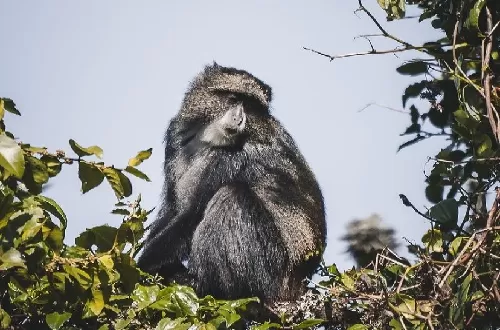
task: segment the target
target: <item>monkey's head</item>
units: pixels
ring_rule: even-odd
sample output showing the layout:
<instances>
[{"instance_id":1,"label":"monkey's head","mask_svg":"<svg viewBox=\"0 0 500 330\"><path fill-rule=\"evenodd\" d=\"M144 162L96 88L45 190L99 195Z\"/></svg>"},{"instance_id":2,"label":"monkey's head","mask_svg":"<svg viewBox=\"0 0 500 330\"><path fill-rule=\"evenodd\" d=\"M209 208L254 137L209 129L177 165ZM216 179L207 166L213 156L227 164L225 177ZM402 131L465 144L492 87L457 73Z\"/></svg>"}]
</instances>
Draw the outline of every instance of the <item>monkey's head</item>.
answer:
<instances>
[{"instance_id":1,"label":"monkey's head","mask_svg":"<svg viewBox=\"0 0 500 330\"><path fill-rule=\"evenodd\" d=\"M197 127L199 140L214 147L220 147L233 146L246 139L254 139L259 140L259 135L263 136L264 131L269 132L270 127L267 119L270 118L269 105L272 98L271 88L262 81L246 71L221 66L215 63L206 67L192 82L185 96L179 115L182 120L189 123L193 127Z\"/></svg>"}]
</instances>

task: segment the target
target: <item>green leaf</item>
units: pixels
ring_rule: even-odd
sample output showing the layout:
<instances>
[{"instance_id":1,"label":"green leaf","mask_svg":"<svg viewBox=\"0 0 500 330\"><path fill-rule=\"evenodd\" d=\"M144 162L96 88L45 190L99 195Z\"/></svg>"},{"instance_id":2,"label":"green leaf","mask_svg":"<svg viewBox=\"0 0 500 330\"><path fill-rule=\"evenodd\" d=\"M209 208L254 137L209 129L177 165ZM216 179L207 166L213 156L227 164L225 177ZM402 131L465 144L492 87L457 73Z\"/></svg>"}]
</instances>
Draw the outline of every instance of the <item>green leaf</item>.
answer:
<instances>
[{"instance_id":1,"label":"green leaf","mask_svg":"<svg viewBox=\"0 0 500 330\"><path fill-rule=\"evenodd\" d=\"M117 228L106 225L102 225L87 230L79 235L75 240L75 244L79 246L90 250L93 245L97 246L98 250L102 252L107 252L113 248L115 239L118 231Z\"/></svg>"},{"instance_id":2,"label":"green leaf","mask_svg":"<svg viewBox=\"0 0 500 330\"><path fill-rule=\"evenodd\" d=\"M136 304L137 302L137 310L141 310L145 308L154 303L157 299L160 289L157 285L149 286L137 285L137 286L133 293L131 297Z\"/></svg>"},{"instance_id":3,"label":"green leaf","mask_svg":"<svg viewBox=\"0 0 500 330\"><path fill-rule=\"evenodd\" d=\"M307 319L303 321L298 325L293 327L293 329L306 329L320 324L324 323L324 320L320 319L314 319L310 318L312 319Z\"/></svg>"},{"instance_id":4,"label":"green leaf","mask_svg":"<svg viewBox=\"0 0 500 330\"><path fill-rule=\"evenodd\" d=\"M148 182L152 182L151 181L148 176L139 170L133 167L129 166L128 165L125 169L125 171L135 176Z\"/></svg>"},{"instance_id":5,"label":"green leaf","mask_svg":"<svg viewBox=\"0 0 500 330\"><path fill-rule=\"evenodd\" d=\"M104 174L99 168L92 164L86 162L80 161L79 164L79 177L82 184L81 189L82 193L85 193L93 189L98 186L103 182L104 178Z\"/></svg>"},{"instance_id":6,"label":"green leaf","mask_svg":"<svg viewBox=\"0 0 500 330\"><path fill-rule=\"evenodd\" d=\"M399 152L401 150L418 142L424 139L425 139L425 137L420 135L417 135L417 137L404 143L399 146L397 151Z\"/></svg>"},{"instance_id":7,"label":"green leaf","mask_svg":"<svg viewBox=\"0 0 500 330\"><path fill-rule=\"evenodd\" d=\"M54 313L47 314L45 319L47 324L52 330L56 330L60 329L63 324L68 320L71 318L72 314L68 312L63 313L53 312Z\"/></svg>"},{"instance_id":8,"label":"green leaf","mask_svg":"<svg viewBox=\"0 0 500 330\"><path fill-rule=\"evenodd\" d=\"M130 196L132 193L132 186L129 179L120 171L116 169L107 167L103 171L105 176L108 182L111 186L116 195L119 199Z\"/></svg>"},{"instance_id":9,"label":"green leaf","mask_svg":"<svg viewBox=\"0 0 500 330\"><path fill-rule=\"evenodd\" d=\"M130 211L128 209L124 209L118 208L119 209L115 209L110 212L113 214L117 214L121 215L128 216L130 215Z\"/></svg>"},{"instance_id":10,"label":"green leaf","mask_svg":"<svg viewBox=\"0 0 500 330\"><path fill-rule=\"evenodd\" d=\"M102 158L103 152L103 150L99 147L94 145L86 148L83 147L77 143L73 139L69 139L69 143L73 151L80 157L94 155L98 157L98 158Z\"/></svg>"},{"instance_id":11,"label":"green leaf","mask_svg":"<svg viewBox=\"0 0 500 330\"><path fill-rule=\"evenodd\" d=\"M423 81L412 84L407 87L404 92L402 98L403 107L405 107L407 102L410 98L418 97L427 85L428 83L427 81L423 80Z\"/></svg>"},{"instance_id":12,"label":"green leaf","mask_svg":"<svg viewBox=\"0 0 500 330\"><path fill-rule=\"evenodd\" d=\"M467 240L468 240L468 238L459 236L460 237L457 237L450 243L449 248L449 252L452 256L456 256L460 250L462 243L463 242Z\"/></svg>"},{"instance_id":13,"label":"green leaf","mask_svg":"<svg viewBox=\"0 0 500 330\"><path fill-rule=\"evenodd\" d=\"M404 17L405 15L405 0L377 0L380 7L386 11L387 15L387 20L390 21L394 19L400 19Z\"/></svg>"},{"instance_id":14,"label":"green leaf","mask_svg":"<svg viewBox=\"0 0 500 330\"><path fill-rule=\"evenodd\" d=\"M87 304L88 308L97 316L100 314L105 305L104 300L103 292L101 290L93 288L92 291L92 296L88 303Z\"/></svg>"},{"instance_id":15,"label":"green leaf","mask_svg":"<svg viewBox=\"0 0 500 330\"><path fill-rule=\"evenodd\" d=\"M24 154L21 148L16 141L4 134L0 134L0 165L17 178L20 179L22 178L25 170L25 165Z\"/></svg>"},{"instance_id":16,"label":"green leaf","mask_svg":"<svg viewBox=\"0 0 500 330\"><path fill-rule=\"evenodd\" d=\"M409 75L413 76L422 74L427 72L428 68L428 64L422 61L414 61L404 64L396 69L398 73L405 75Z\"/></svg>"},{"instance_id":17,"label":"green leaf","mask_svg":"<svg viewBox=\"0 0 500 330\"><path fill-rule=\"evenodd\" d=\"M184 323L185 319L186 318L177 318L175 319L165 318L161 320L160 321L155 329L156 330L185 330L190 329L191 325L187 323Z\"/></svg>"},{"instance_id":18,"label":"green leaf","mask_svg":"<svg viewBox=\"0 0 500 330\"><path fill-rule=\"evenodd\" d=\"M129 160L128 165L129 166L131 167L135 167L139 165L145 160L146 160L151 156L152 152L152 148L148 148L150 149L140 151L137 155Z\"/></svg>"},{"instance_id":19,"label":"green leaf","mask_svg":"<svg viewBox=\"0 0 500 330\"><path fill-rule=\"evenodd\" d=\"M26 159L28 163L29 169L31 173L30 173L33 179L33 182L37 184L43 184L49 181L49 175L47 167L44 162L43 162L39 159L35 157L29 156L27 156Z\"/></svg>"},{"instance_id":20,"label":"green leaf","mask_svg":"<svg viewBox=\"0 0 500 330\"><path fill-rule=\"evenodd\" d=\"M489 136L485 134L482 134L476 142L478 146L477 147L476 152L478 157L480 157L485 158L490 156L492 152L492 142Z\"/></svg>"},{"instance_id":21,"label":"green leaf","mask_svg":"<svg viewBox=\"0 0 500 330\"><path fill-rule=\"evenodd\" d=\"M103 265L106 268L112 270L114 266L114 262L111 256L109 255L104 255L98 258L99 263Z\"/></svg>"},{"instance_id":22,"label":"green leaf","mask_svg":"<svg viewBox=\"0 0 500 330\"><path fill-rule=\"evenodd\" d=\"M344 274L341 275L341 282L349 289L353 290L354 288L355 281L351 277L344 273Z\"/></svg>"},{"instance_id":23,"label":"green leaf","mask_svg":"<svg viewBox=\"0 0 500 330\"><path fill-rule=\"evenodd\" d=\"M440 253L443 252L443 239L441 231L435 229L431 229L422 237L422 241L426 247L430 254L431 253L436 252Z\"/></svg>"},{"instance_id":24,"label":"green leaf","mask_svg":"<svg viewBox=\"0 0 500 330\"><path fill-rule=\"evenodd\" d=\"M481 11L483 8L486 2L485 0L477 0L474 5L472 9L469 12L467 19L464 24L467 28L472 29L478 31L479 29L479 18Z\"/></svg>"},{"instance_id":25,"label":"green leaf","mask_svg":"<svg viewBox=\"0 0 500 330\"><path fill-rule=\"evenodd\" d=\"M9 98L0 98L2 105L3 109L9 112L20 116L21 114L17 108L13 100Z\"/></svg>"},{"instance_id":26,"label":"green leaf","mask_svg":"<svg viewBox=\"0 0 500 330\"><path fill-rule=\"evenodd\" d=\"M11 324L11 318L10 316L4 309L0 308L0 329L8 329Z\"/></svg>"},{"instance_id":27,"label":"green leaf","mask_svg":"<svg viewBox=\"0 0 500 330\"><path fill-rule=\"evenodd\" d=\"M173 298L179 306L184 315L195 316L198 310L199 306L196 295L192 292L185 288L181 288L175 291L172 296L172 300ZM227 324L229 325L233 323Z\"/></svg>"},{"instance_id":28,"label":"green leaf","mask_svg":"<svg viewBox=\"0 0 500 330\"><path fill-rule=\"evenodd\" d=\"M35 201L36 201L41 205L43 209L47 211L56 217L61 221L62 229L66 228L67 224L67 218L64 212L60 206L53 200L50 198L40 195L36 195L38 196L34 196Z\"/></svg>"},{"instance_id":29,"label":"green leaf","mask_svg":"<svg viewBox=\"0 0 500 330\"><path fill-rule=\"evenodd\" d=\"M63 245L64 233L59 227L55 227L51 229L49 234L48 235L45 240L46 240L47 244L55 250L59 250L62 249Z\"/></svg>"},{"instance_id":30,"label":"green leaf","mask_svg":"<svg viewBox=\"0 0 500 330\"><path fill-rule=\"evenodd\" d=\"M369 328L368 326L361 324L355 324L351 326L346 330L368 330Z\"/></svg>"},{"instance_id":31,"label":"green leaf","mask_svg":"<svg viewBox=\"0 0 500 330\"><path fill-rule=\"evenodd\" d=\"M15 267L19 267L26 268L25 262L22 257L21 253L17 250L13 248L10 248L9 250L1 255L0 256L0 270L6 270Z\"/></svg>"},{"instance_id":32,"label":"green leaf","mask_svg":"<svg viewBox=\"0 0 500 330\"><path fill-rule=\"evenodd\" d=\"M405 329L402 324L401 324L399 320L395 319L393 319L389 322L389 326L391 326L392 330L403 330Z\"/></svg>"},{"instance_id":33,"label":"green leaf","mask_svg":"<svg viewBox=\"0 0 500 330\"><path fill-rule=\"evenodd\" d=\"M92 283L92 277L88 273L81 269L65 264L64 263L63 268L67 274L71 276L82 288L87 289L91 287Z\"/></svg>"},{"instance_id":34,"label":"green leaf","mask_svg":"<svg viewBox=\"0 0 500 330\"><path fill-rule=\"evenodd\" d=\"M430 208L429 213L430 217L431 217L439 223L448 227L453 227L457 224L458 218L458 209L459 205L457 201L453 198L449 198L442 201Z\"/></svg>"},{"instance_id":35,"label":"green leaf","mask_svg":"<svg viewBox=\"0 0 500 330\"><path fill-rule=\"evenodd\" d=\"M47 168L48 176L53 177L59 174L62 168L62 165L58 158L51 155L42 155L40 159L46 166Z\"/></svg>"}]
</instances>

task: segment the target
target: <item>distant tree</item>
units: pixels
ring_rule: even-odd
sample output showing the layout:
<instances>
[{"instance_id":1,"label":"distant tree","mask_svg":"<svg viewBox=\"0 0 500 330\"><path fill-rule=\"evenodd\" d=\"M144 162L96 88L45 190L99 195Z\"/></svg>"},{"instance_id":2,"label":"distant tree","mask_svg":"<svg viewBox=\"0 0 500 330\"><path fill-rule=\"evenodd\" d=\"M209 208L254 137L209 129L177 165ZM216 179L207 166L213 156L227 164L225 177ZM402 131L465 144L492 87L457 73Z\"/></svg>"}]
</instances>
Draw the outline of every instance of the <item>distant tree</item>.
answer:
<instances>
[{"instance_id":1,"label":"distant tree","mask_svg":"<svg viewBox=\"0 0 500 330\"><path fill-rule=\"evenodd\" d=\"M394 235L395 231L391 228L385 227L382 226L382 220L379 215L373 214L364 219L353 219L347 226L347 232L342 238L348 245L347 252L352 256L359 268L368 266L371 263L375 261L377 254L381 253L384 249L388 248L393 251L395 251L399 244L395 240Z\"/></svg>"}]
</instances>

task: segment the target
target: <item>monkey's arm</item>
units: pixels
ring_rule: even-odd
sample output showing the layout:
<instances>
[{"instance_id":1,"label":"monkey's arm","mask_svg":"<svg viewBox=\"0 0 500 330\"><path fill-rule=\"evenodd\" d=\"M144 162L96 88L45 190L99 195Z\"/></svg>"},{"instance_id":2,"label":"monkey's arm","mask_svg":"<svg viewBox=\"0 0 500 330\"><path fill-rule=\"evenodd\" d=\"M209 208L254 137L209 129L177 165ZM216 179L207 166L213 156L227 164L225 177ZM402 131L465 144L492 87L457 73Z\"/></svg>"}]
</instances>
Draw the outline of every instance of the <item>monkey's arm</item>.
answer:
<instances>
[{"instance_id":1,"label":"monkey's arm","mask_svg":"<svg viewBox=\"0 0 500 330\"><path fill-rule=\"evenodd\" d=\"M200 125L196 123L187 124L174 118L171 122L165 136L166 145L164 170L165 174L165 180L162 205L156 220L152 224L144 249L138 261L139 267L149 272L157 272L167 278L178 272L184 272L185 268L182 263L189 254L191 236L201 216L196 212L200 209L199 200L200 196L189 196L188 189L178 188L179 180L182 174L188 171L189 163L185 162L185 166L179 166L181 158L190 156L183 154L195 137ZM182 191L181 201L178 200L178 190ZM200 190L194 189L195 193Z\"/></svg>"}]
</instances>

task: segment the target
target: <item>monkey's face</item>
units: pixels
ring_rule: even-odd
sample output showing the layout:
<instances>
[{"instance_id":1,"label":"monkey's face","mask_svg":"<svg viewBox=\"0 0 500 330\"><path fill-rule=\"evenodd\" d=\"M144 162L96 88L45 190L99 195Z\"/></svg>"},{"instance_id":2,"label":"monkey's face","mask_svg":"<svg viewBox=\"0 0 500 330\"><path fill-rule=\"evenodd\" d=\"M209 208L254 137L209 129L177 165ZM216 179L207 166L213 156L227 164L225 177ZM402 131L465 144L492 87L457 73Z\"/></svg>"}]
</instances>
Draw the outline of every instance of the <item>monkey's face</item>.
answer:
<instances>
[{"instance_id":1,"label":"monkey's face","mask_svg":"<svg viewBox=\"0 0 500 330\"><path fill-rule=\"evenodd\" d=\"M199 132L200 141L213 147L222 147L241 146L255 135L259 127L270 118L267 108L251 96L240 93L221 91L214 91L211 96L217 100L211 104L216 104L216 106L206 109L208 113L209 121Z\"/></svg>"},{"instance_id":2,"label":"monkey's face","mask_svg":"<svg viewBox=\"0 0 500 330\"><path fill-rule=\"evenodd\" d=\"M233 93L225 93L222 95L217 96L219 103L217 109L212 110L210 123L204 127L200 133L200 141L214 147L220 147L233 146L241 142L244 136L247 117L243 102Z\"/></svg>"}]
</instances>

